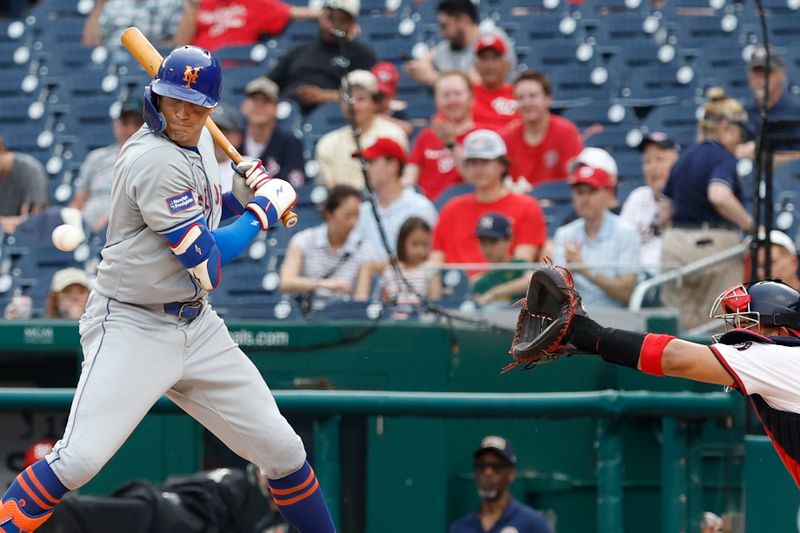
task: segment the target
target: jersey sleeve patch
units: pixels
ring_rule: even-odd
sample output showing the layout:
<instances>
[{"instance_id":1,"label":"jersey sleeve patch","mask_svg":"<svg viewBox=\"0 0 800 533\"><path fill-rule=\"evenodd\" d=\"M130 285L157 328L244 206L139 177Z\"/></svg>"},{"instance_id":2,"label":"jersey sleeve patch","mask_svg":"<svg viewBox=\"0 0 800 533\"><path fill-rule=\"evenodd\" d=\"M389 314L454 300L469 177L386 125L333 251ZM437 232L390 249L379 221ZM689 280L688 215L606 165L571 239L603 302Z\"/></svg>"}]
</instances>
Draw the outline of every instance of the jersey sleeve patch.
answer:
<instances>
[{"instance_id":1,"label":"jersey sleeve patch","mask_svg":"<svg viewBox=\"0 0 800 533\"><path fill-rule=\"evenodd\" d=\"M197 205L192 191L188 189L165 199L168 210L172 215L186 210Z\"/></svg>"}]
</instances>

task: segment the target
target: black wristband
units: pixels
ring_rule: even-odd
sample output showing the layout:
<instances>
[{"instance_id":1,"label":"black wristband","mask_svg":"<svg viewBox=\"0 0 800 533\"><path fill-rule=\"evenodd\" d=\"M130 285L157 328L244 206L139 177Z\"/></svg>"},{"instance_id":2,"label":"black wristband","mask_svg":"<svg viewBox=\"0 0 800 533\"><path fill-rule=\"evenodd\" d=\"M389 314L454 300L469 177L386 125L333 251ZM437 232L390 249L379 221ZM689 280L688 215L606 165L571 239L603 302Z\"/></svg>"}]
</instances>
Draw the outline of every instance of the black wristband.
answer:
<instances>
[{"instance_id":1,"label":"black wristband","mask_svg":"<svg viewBox=\"0 0 800 533\"><path fill-rule=\"evenodd\" d=\"M645 338L645 334L611 328L603 327L591 319L580 315L575 315L568 338L572 344L582 352L598 354L607 362L636 369L638 365L641 349Z\"/></svg>"}]
</instances>

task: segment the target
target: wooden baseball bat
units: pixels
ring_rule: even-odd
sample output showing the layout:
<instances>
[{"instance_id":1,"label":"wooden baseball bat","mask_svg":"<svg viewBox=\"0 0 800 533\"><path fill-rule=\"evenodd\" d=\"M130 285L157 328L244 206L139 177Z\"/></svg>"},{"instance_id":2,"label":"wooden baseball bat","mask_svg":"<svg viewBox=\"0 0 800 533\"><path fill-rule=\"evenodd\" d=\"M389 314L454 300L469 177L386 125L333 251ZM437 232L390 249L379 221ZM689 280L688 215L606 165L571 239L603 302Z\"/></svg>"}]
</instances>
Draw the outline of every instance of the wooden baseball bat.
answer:
<instances>
[{"instance_id":1,"label":"wooden baseball bat","mask_svg":"<svg viewBox=\"0 0 800 533\"><path fill-rule=\"evenodd\" d=\"M121 42L137 61L151 76L155 75L163 59L159 52L141 32L137 27L128 27L121 36ZM216 145L222 149L234 163L238 164L243 161L243 157L217 126L209 116L206 122L206 126L209 130ZM290 210L285 212L281 219L286 228L291 228L298 222L298 216Z\"/></svg>"}]
</instances>

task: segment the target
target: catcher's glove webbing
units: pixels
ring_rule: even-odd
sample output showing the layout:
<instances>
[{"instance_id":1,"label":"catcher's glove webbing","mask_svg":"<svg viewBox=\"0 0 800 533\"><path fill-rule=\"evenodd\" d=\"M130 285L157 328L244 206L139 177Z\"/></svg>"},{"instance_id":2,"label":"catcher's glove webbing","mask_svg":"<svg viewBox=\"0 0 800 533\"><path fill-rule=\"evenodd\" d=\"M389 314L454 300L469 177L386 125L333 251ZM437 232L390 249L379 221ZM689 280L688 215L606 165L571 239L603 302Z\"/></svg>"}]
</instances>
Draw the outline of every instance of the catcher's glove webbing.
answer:
<instances>
[{"instance_id":1,"label":"catcher's glove webbing","mask_svg":"<svg viewBox=\"0 0 800 533\"><path fill-rule=\"evenodd\" d=\"M523 363L529 364L553 360L569 352L567 337L575 314L584 314L580 296L575 288L571 272L565 268L553 265L548 258L545 265L534 272L531 277L525 298L520 301L522 307L519 314L514 338L509 352L516 360L504 368L503 373Z\"/></svg>"}]
</instances>

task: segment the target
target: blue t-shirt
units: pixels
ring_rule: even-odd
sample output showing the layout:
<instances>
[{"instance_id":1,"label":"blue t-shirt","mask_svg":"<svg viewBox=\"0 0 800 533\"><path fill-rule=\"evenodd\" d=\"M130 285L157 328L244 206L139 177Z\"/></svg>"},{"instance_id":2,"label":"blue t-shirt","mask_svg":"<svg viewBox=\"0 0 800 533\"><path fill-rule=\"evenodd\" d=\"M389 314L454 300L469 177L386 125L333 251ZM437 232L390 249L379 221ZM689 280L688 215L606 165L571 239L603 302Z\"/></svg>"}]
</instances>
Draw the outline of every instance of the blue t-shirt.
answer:
<instances>
[{"instance_id":1,"label":"blue t-shirt","mask_svg":"<svg viewBox=\"0 0 800 533\"><path fill-rule=\"evenodd\" d=\"M675 226L699 226L705 223L723 226L728 225L735 227L720 215L708 200L708 185L713 182L721 183L729 187L740 202L742 194L736 169L737 163L735 156L716 141L708 140L691 147L683 152L672 168L663 194L672 201L674 209L672 221Z\"/></svg>"},{"instance_id":2,"label":"blue t-shirt","mask_svg":"<svg viewBox=\"0 0 800 533\"><path fill-rule=\"evenodd\" d=\"M772 107L768 109L768 120L774 121L781 120L800 120L800 103L794 95L784 92L780 98ZM751 101L746 107L746 111L748 115L747 140L751 140L755 139L760 119L761 108L755 101ZM770 130L778 134L785 135L789 134L800 137L800 123L793 125L782 125ZM800 150L800 138L798 142L794 142L780 143L776 145L776 150Z\"/></svg>"},{"instance_id":3,"label":"blue t-shirt","mask_svg":"<svg viewBox=\"0 0 800 533\"><path fill-rule=\"evenodd\" d=\"M551 529L541 514L511 497L509 504L500 518L488 532L483 529L478 512L473 512L452 523L449 528L449 533L500 533L509 528L513 528L519 533L551 533Z\"/></svg>"}]
</instances>

